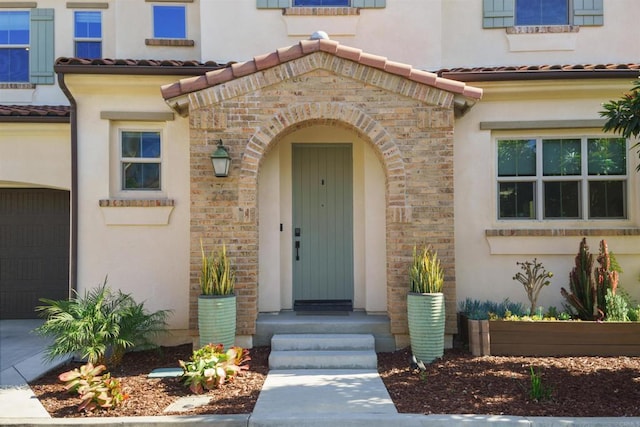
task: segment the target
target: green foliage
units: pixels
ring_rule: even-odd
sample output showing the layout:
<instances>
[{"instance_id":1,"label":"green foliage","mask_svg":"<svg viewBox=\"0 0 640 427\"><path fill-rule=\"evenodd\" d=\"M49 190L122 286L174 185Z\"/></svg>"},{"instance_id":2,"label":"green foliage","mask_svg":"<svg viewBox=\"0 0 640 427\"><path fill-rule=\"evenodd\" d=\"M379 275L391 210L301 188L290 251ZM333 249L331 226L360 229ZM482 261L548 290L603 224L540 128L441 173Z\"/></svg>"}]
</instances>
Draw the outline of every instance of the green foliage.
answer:
<instances>
[{"instance_id":1,"label":"green foliage","mask_svg":"<svg viewBox=\"0 0 640 427\"><path fill-rule=\"evenodd\" d=\"M417 293L438 293L442 292L444 281L444 273L440 261L437 256L437 253L426 247L419 253L414 245L413 254L413 261L410 270L410 291Z\"/></svg>"},{"instance_id":2,"label":"green foliage","mask_svg":"<svg viewBox=\"0 0 640 427\"><path fill-rule=\"evenodd\" d=\"M533 369L532 365L530 368L530 398L535 401L539 402L544 400L548 400L551 398L552 390L550 387L547 387L543 384L541 375Z\"/></svg>"},{"instance_id":3,"label":"green foliage","mask_svg":"<svg viewBox=\"0 0 640 427\"><path fill-rule=\"evenodd\" d=\"M207 257L201 239L201 252L202 262L200 278L201 293L204 295L231 295L234 291L236 275L235 269L231 267L230 261L226 252L226 246L223 244L221 253L213 252Z\"/></svg>"},{"instance_id":4,"label":"green foliage","mask_svg":"<svg viewBox=\"0 0 640 427\"><path fill-rule=\"evenodd\" d=\"M625 94L619 100L613 100L603 104L604 110L600 111L600 115L606 119L603 129L606 132L611 132L621 134L624 138L637 137L640 135L640 80L636 80L631 91ZM640 143L636 143L632 148L639 147L638 153L640 157ZM640 164L636 170L640 171Z\"/></svg>"},{"instance_id":5,"label":"green foliage","mask_svg":"<svg viewBox=\"0 0 640 427\"><path fill-rule=\"evenodd\" d=\"M78 407L78 411L92 411L97 408L108 409L121 405L128 397L123 391L119 380L111 377L109 373L102 374L107 368L103 365L94 366L91 362L73 370L65 372L59 375L59 380L65 383L65 389L79 395L81 401Z\"/></svg>"},{"instance_id":6,"label":"green foliage","mask_svg":"<svg viewBox=\"0 0 640 427\"><path fill-rule=\"evenodd\" d=\"M636 322L640 321L640 306L636 306L634 307L629 307L627 314L629 321Z\"/></svg>"},{"instance_id":7,"label":"green foliage","mask_svg":"<svg viewBox=\"0 0 640 427\"><path fill-rule=\"evenodd\" d=\"M515 263L520 267L522 271L517 273L512 279L519 281L524 287L530 303L530 307L529 314L534 316L537 305L537 299L542 288L550 285L549 278L553 277L553 273L547 272L542 263L538 262L535 257L533 261L517 262Z\"/></svg>"},{"instance_id":8,"label":"green foliage","mask_svg":"<svg viewBox=\"0 0 640 427\"><path fill-rule=\"evenodd\" d=\"M600 250L597 259L600 266L593 271L594 257L589 252L589 248L586 242L586 238L582 238L579 251L575 259L575 265L570 274L570 293L563 287L561 293L568 303L567 309L576 311L576 316L583 320L601 320L605 318L607 309L605 298L608 288L615 294L618 283L618 272L612 264L605 240L600 241Z\"/></svg>"},{"instance_id":9,"label":"green foliage","mask_svg":"<svg viewBox=\"0 0 640 427\"><path fill-rule=\"evenodd\" d=\"M488 300L484 301L474 300L468 298L459 304L459 311L464 314L470 319L475 320L487 320L491 316L497 318L503 318L510 315L522 316L526 311L522 303L510 301L508 298L499 303Z\"/></svg>"},{"instance_id":10,"label":"green foliage","mask_svg":"<svg viewBox=\"0 0 640 427\"><path fill-rule=\"evenodd\" d=\"M239 347L232 347L225 352L222 344L209 344L195 351L194 351L189 361L185 362L181 360L178 362L183 369L182 380L190 389L193 393L200 394L206 390L210 390L215 388L227 381L231 381L242 371L248 369L248 365L243 364L251 359L250 358L247 351Z\"/></svg>"},{"instance_id":11,"label":"green foliage","mask_svg":"<svg viewBox=\"0 0 640 427\"><path fill-rule=\"evenodd\" d=\"M607 289L605 297L607 314L605 320L614 322L625 322L629 321L629 313L627 301L624 296L614 293L612 289Z\"/></svg>"},{"instance_id":12,"label":"green foliage","mask_svg":"<svg viewBox=\"0 0 640 427\"><path fill-rule=\"evenodd\" d=\"M55 341L46 348L46 356L50 360L62 355L76 352L93 364L107 363L113 366L118 365L126 349L153 347L152 337L166 330L166 321L170 313L167 309L150 313L145 309L143 303L137 303L130 294L125 294L120 291L114 292L107 287L107 279L97 288L85 292L83 297L77 296L68 300L60 300L40 299L45 305L36 308L45 319L44 324L36 329L37 334L53 337Z\"/></svg>"}]
</instances>

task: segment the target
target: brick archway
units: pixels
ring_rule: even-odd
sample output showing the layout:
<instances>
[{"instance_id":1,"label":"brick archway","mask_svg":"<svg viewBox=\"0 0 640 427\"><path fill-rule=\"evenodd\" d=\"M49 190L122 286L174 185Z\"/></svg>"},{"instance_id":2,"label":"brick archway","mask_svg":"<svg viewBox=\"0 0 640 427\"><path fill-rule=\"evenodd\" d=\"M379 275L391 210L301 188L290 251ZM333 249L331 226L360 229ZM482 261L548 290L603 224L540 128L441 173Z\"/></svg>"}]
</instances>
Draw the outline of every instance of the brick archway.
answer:
<instances>
[{"instance_id":1,"label":"brick archway","mask_svg":"<svg viewBox=\"0 0 640 427\"><path fill-rule=\"evenodd\" d=\"M268 151L282 133L305 122L342 122L353 128L370 142L383 165L387 182L387 207L393 211L393 217L401 217L403 222L410 220L410 210L407 205L405 190L407 186L405 169L400 150L384 127L363 111L351 105L339 103L302 103L289 106L274 115L264 126L260 126L247 143L242 156L242 163L240 169L239 211L244 213L243 217L248 221L255 217L257 184L259 166Z\"/></svg>"}]
</instances>

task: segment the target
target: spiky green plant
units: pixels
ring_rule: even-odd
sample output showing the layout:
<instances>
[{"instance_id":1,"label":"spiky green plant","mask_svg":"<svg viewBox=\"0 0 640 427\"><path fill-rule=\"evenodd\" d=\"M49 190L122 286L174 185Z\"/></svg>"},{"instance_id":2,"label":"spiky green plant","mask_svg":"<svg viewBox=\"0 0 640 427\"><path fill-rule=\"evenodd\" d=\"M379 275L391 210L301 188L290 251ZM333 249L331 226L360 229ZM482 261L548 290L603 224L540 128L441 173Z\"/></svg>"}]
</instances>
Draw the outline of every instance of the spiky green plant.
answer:
<instances>
[{"instance_id":1,"label":"spiky green plant","mask_svg":"<svg viewBox=\"0 0 640 427\"><path fill-rule=\"evenodd\" d=\"M209 255L206 254L201 239L201 252L202 262L200 276L201 293L204 295L231 295L234 291L236 275L235 269L232 267L226 251L226 246L223 244L221 252L213 252Z\"/></svg>"},{"instance_id":2,"label":"spiky green plant","mask_svg":"<svg viewBox=\"0 0 640 427\"><path fill-rule=\"evenodd\" d=\"M636 80L631 91L627 92L619 100L613 100L603 104L604 110L599 112L601 116L607 119L602 129L606 132L611 132L621 134L624 138L637 137L640 135L640 80ZM638 154L640 157L640 143L635 143L632 148L638 148ZM640 164L635 170L640 171Z\"/></svg>"},{"instance_id":3,"label":"spiky green plant","mask_svg":"<svg viewBox=\"0 0 640 427\"><path fill-rule=\"evenodd\" d=\"M413 261L410 270L410 291L417 293L438 293L442 292L444 281L444 273L436 252L426 247L419 253L414 245L413 254Z\"/></svg>"},{"instance_id":4,"label":"spiky green plant","mask_svg":"<svg viewBox=\"0 0 640 427\"><path fill-rule=\"evenodd\" d=\"M45 319L44 323L34 331L40 335L53 337L54 341L45 350L47 359L52 360L59 356L76 353L91 363L117 365L126 350L136 347L153 347L152 337L166 330L167 320L171 310L161 310L151 313L146 310L143 303L137 303L130 294L126 294L120 291L114 292L107 287L107 278L101 286L86 291L82 297L77 294L68 300L60 300L40 299L45 305L36 308Z\"/></svg>"}]
</instances>

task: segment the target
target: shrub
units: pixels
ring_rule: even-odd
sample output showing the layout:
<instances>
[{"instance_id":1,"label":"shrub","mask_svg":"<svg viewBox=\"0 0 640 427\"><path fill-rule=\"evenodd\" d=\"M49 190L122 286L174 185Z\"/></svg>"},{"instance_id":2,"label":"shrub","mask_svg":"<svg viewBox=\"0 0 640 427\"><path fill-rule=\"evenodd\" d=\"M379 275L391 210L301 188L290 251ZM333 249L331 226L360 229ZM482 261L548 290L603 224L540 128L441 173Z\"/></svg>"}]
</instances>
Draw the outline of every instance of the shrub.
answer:
<instances>
[{"instance_id":1,"label":"shrub","mask_svg":"<svg viewBox=\"0 0 640 427\"><path fill-rule=\"evenodd\" d=\"M232 347L225 352L222 344L209 344L194 352L188 362L180 360L179 363L183 369L182 380L190 389L194 393L199 394L217 387L227 381L231 381L242 371L248 369L248 365L243 364L251 359L250 358L247 351L239 347Z\"/></svg>"},{"instance_id":2,"label":"shrub","mask_svg":"<svg viewBox=\"0 0 640 427\"><path fill-rule=\"evenodd\" d=\"M69 300L60 300L40 299L45 305L36 308L46 320L36 331L40 335L54 337L53 343L46 348L47 359L76 352L93 364L102 364L106 362L113 367L119 363L125 351L132 348L149 348L155 345L149 340L157 334L166 330L166 320L170 313L167 309L150 313L145 309L143 303L136 303L130 294L125 294L120 291L112 292L106 285L106 278L104 283L95 289L86 292L82 298L77 295Z\"/></svg>"},{"instance_id":3,"label":"shrub","mask_svg":"<svg viewBox=\"0 0 640 427\"><path fill-rule=\"evenodd\" d=\"M607 289L607 292L605 297L606 305L606 310L607 315L605 319L607 321L612 321L625 322L629 321L629 313L627 301L623 295L615 294L611 289Z\"/></svg>"},{"instance_id":4,"label":"shrub","mask_svg":"<svg viewBox=\"0 0 640 427\"><path fill-rule=\"evenodd\" d=\"M78 407L78 410L92 411L97 408L109 409L122 404L129 397L122 390L119 380L111 377L109 373L102 374L107 368L103 365L94 366L91 362L76 369L60 374L58 378L60 381L65 382L65 389L79 395L81 402Z\"/></svg>"},{"instance_id":5,"label":"shrub","mask_svg":"<svg viewBox=\"0 0 640 427\"><path fill-rule=\"evenodd\" d=\"M508 315L523 316L526 311L522 303L510 301L508 298L499 303L490 300L482 301L468 298L459 304L459 311L464 314L470 319L475 320L486 320L490 317L503 318Z\"/></svg>"}]
</instances>

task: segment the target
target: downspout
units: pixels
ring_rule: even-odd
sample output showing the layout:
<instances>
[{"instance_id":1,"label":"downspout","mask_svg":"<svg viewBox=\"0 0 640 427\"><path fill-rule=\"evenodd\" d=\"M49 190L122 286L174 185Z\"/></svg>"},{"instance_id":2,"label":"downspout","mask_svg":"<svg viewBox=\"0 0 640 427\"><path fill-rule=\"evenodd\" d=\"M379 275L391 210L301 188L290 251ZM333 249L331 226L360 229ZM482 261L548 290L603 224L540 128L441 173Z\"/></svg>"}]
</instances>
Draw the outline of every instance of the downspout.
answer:
<instances>
[{"instance_id":1,"label":"downspout","mask_svg":"<svg viewBox=\"0 0 640 427\"><path fill-rule=\"evenodd\" d=\"M57 72L59 86L69 101L70 103L70 120L71 142L71 207L70 242L70 256L69 275L70 291L76 292L77 290L77 269L78 247L78 149L77 126L77 104L75 99L72 95L65 82L63 72ZM70 297L73 297L72 292L70 292Z\"/></svg>"}]
</instances>

